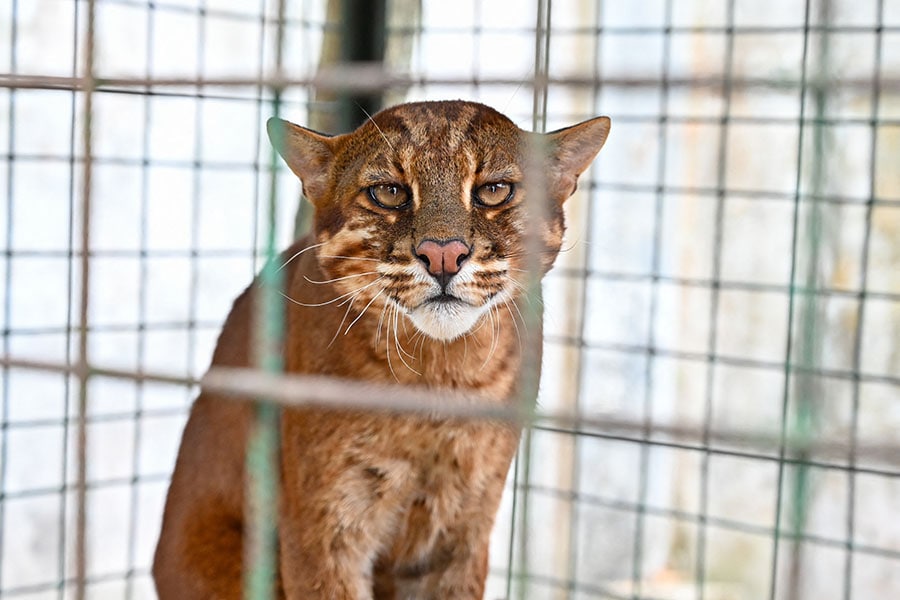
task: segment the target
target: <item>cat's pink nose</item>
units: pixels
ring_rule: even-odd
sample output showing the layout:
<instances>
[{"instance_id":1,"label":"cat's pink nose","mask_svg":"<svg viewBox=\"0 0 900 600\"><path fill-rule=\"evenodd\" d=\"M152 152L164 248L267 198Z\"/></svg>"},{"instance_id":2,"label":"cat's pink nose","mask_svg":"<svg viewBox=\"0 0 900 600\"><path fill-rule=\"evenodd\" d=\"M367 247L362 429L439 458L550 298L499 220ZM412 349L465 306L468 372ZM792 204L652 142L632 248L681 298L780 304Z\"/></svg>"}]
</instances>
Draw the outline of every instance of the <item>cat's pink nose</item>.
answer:
<instances>
[{"instance_id":1,"label":"cat's pink nose","mask_svg":"<svg viewBox=\"0 0 900 600\"><path fill-rule=\"evenodd\" d=\"M470 251L469 247L458 239L440 242L431 240L422 241L415 250L417 257L424 262L431 274L436 277L447 279L458 272L463 262L468 258Z\"/></svg>"}]
</instances>

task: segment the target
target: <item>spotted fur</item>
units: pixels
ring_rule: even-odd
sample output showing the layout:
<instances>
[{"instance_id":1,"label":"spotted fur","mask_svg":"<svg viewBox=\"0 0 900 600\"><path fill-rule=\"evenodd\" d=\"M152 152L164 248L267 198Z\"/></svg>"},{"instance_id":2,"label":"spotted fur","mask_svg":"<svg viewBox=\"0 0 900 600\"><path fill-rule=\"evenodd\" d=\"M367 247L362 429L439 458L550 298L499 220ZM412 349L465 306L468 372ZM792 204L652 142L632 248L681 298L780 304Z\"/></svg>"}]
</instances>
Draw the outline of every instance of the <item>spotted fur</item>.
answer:
<instances>
[{"instance_id":1,"label":"spotted fur","mask_svg":"<svg viewBox=\"0 0 900 600\"><path fill-rule=\"evenodd\" d=\"M528 267L551 268L564 232L563 203L606 139L610 120L601 117L541 137L521 130L503 115L481 104L452 101L406 104L380 112L351 134L329 137L275 118L269 122L269 135L315 207L314 232L288 249L282 257L287 315L284 360L287 371L478 392L485 402L508 402L517 395L522 356L521 308ZM481 598L486 577L488 538L520 431L509 424L351 411L292 409L282 412L278 597L300 599ZM160 598L240 598L244 457L250 407L202 392L192 408L172 480L153 572ZM254 285L235 301L213 356L213 365L244 366L252 363ZM493 207L479 201L480 189L496 184L512 192ZM407 201L393 208L379 199Z\"/></svg>"}]
</instances>

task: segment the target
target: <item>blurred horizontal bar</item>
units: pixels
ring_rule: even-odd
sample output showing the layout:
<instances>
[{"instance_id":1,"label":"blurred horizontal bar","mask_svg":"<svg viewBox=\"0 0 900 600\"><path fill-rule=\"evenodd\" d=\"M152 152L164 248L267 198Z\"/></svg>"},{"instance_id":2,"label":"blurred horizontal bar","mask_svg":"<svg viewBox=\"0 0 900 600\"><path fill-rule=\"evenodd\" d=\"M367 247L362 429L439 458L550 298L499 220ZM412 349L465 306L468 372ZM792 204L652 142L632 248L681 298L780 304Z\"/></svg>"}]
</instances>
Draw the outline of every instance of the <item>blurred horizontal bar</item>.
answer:
<instances>
[{"instance_id":1,"label":"blurred horizontal bar","mask_svg":"<svg viewBox=\"0 0 900 600\"><path fill-rule=\"evenodd\" d=\"M94 91L103 91L108 88L155 87L244 87L263 86L276 89L295 87L314 87L322 89L363 92L379 91L388 88L432 85L461 86L518 86L530 82L535 86L567 86L594 89L604 87L637 88L722 88L726 86L732 89L765 88L794 90L803 87L831 93L850 89L861 90L879 89L881 93L900 92L900 78L832 78L802 80L790 78L656 77L614 77L598 78L594 76L499 78L420 76L395 74L385 71L379 63L371 64L360 63L322 69L313 77L293 78L275 75L268 77L228 77L220 78L198 77L161 77L157 78L99 77L90 80L80 77L0 74L0 88L85 90L89 84L95 87Z\"/></svg>"},{"instance_id":2,"label":"blurred horizontal bar","mask_svg":"<svg viewBox=\"0 0 900 600\"><path fill-rule=\"evenodd\" d=\"M606 281L620 281L637 283L644 282L656 282L685 287L767 293L810 295L818 297L837 297L861 300L870 299L894 302L900 302L900 292L896 293L868 290L859 290L828 288L811 289L799 286L792 289L786 284L768 283L726 279L680 277L668 274L636 271L632 272L573 268L569 267L554 267L547 275L550 280L562 278L579 279L587 278Z\"/></svg>"},{"instance_id":3,"label":"blurred horizontal bar","mask_svg":"<svg viewBox=\"0 0 900 600\"><path fill-rule=\"evenodd\" d=\"M684 522L702 523L722 530L742 532L771 538L775 531L774 528L728 518L718 517L703 513L696 513L620 499L603 497L592 494L561 489L540 485L529 485L528 491L566 501L618 510L631 513L645 512L652 515ZM838 539L815 534L790 531L782 531L778 534L784 538L797 540L819 546L838 548L852 547L856 552L900 561L900 550L867 544L858 544L848 540Z\"/></svg>"},{"instance_id":4,"label":"blurred horizontal bar","mask_svg":"<svg viewBox=\"0 0 900 600\"><path fill-rule=\"evenodd\" d=\"M802 33L807 30L812 33L840 33L873 34L880 30L886 33L900 32L900 25L882 25L878 26L854 25L747 25L743 26L717 25L661 25L554 26L552 33L554 38L566 36L633 35L655 36L664 35L704 34L739 35L793 34ZM505 27L482 25L476 30L482 35L533 35L536 30L532 27ZM447 34L472 35L472 29L459 26L432 26L427 29L428 34ZM388 34L417 34L422 30L415 27L394 26L388 28ZM308 20L304 22L317 27L329 27L329 25Z\"/></svg>"},{"instance_id":5,"label":"blurred horizontal bar","mask_svg":"<svg viewBox=\"0 0 900 600\"><path fill-rule=\"evenodd\" d=\"M90 258L114 259L123 258L133 259L138 258L167 259L217 258L250 258L255 249L251 247L241 248L216 248L212 247L204 250L185 248L136 249L116 248L93 248L87 253ZM0 251L0 255L9 258L56 258L63 259L80 258L84 254L79 250L27 248L19 250L14 249Z\"/></svg>"},{"instance_id":6,"label":"blurred horizontal bar","mask_svg":"<svg viewBox=\"0 0 900 600\"><path fill-rule=\"evenodd\" d=\"M244 169L248 171L257 170L269 171L269 167L253 161L225 161L157 158L137 158L105 156L95 156L91 160L94 165L103 166L117 166L143 168L198 169L220 171L233 171L239 169ZM0 159L12 162L60 162L81 164L84 160L81 154L68 155L62 154L42 154L22 153L20 154L0 154ZM256 103L256 98L249 101Z\"/></svg>"},{"instance_id":7,"label":"blurred horizontal bar","mask_svg":"<svg viewBox=\"0 0 900 600\"><path fill-rule=\"evenodd\" d=\"M775 370L792 374L798 373L868 383L879 383L900 386L900 375L860 372L851 370L807 367L792 363L730 355L681 350L647 345L608 341L591 341L571 336L555 335L545 335L545 342L560 344L578 348L609 351L627 354L639 354L701 362L719 363L724 365Z\"/></svg>"},{"instance_id":8,"label":"blurred horizontal bar","mask_svg":"<svg viewBox=\"0 0 900 600\"><path fill-rule=\"evenodd\" d=\"M138 323L133 322L121 323L93 323L86 328L89 333L111 334L122 333L161 332L185 331L190 329L205 330L221 330L222 324L221 320L196 320L194 321L149 321ZM10 327L0 329L0 336L30 336L61 335L73 333L80 329L77 325L62 325L55 326L50 325L46 326Z\"/></svg>"},{"instance_id":9,"label":"blurred horizontal bar","mask_svg":"<svg viewBox=\"0 0 900 600\"><path fill-rule=\"evenodd\" d=\"M34 583L18 586L6 587L0 590L0 594L4 599L22 596L31 598L35 595L47 592L75 587L80 581L74 577L69 577L63 580L55 579L51 581ZM88 576L84 578L85 585L90 586L120 581L127 577L150 577L150 569L137 568L128 571L120 572L112 572Z\"/></svg>"},{"instance_id":10,"label":"blurred horizontal bar","mask_svg":"<svg viewBox=\"0 0 900 600\"><path fill-rule=\"evenodd\" d=\"M718 196L735 196L746 199L769 201L784 201L793 203L797 201L815 201L830 204L865 206L870 202L874 206L896 207L900 209L900 198L889 198L824 194L815 195L804 192L799 193L783 191L746 188L704 186L681 186L617 182L613 181L601 181L591 184L591 189L650 194L661 193L683 195Z\"/></svg>"},{"instance_id":11,"label":"blurred horizontal bar","mask_svg":"<svg viewBox=\"0 0 900 600\"><path fill-rule=\"evenodd\" d=\"M169 483L171 472L165 472L142 474L126 477L121 477L97 479L88 479L86 485L87 491L107 489L114 487L123 487L138 484ZM29 488L5 493L0 496L0 501L18 500L51 496L74 492L77 487L77 481L74 478L62 485L37 488Z\"/></svg>"},{"instance_id":12,"label":"blurred horizontal bar","mask_svg":"<svg viewBox=\"0 0 900 600\"><path fill-rule=\"evenodd\" d=\"M553 37L572 35L593 36L603 34L638 35L687 34L797 34L807 31L811 33L845 33L872 34L880 31L891 33L900 31L900 25L843 25L827 24L823 25L798 23L793 25L669 25L660 23L656 25L566 26L553 26ZM231 8L191 5L180 2L167 2L163 0L155 0L151 8L156 11L186 14L258 24L276 25L280 23L287 27L305 27L321 32L339 29L340 25L317 19L287 16L281 21L273 11L242 11ZM511 26L492 26L488 24L480 24L477 31L483 35L499 34L506 35L534 35L535 27ZM428 32L434 34L472 34L472 28L448 26L434 26L428 28ZM117 5L147 10L147 0L103 0L103 5ZM420 28L388 25L387 32L391 35L413 35L421 32Z\"/></svg>"},{"instance_id":13,"label":"blurred horizontal bar","mask_svg":"<svg viewBox=\"0 0 900 600\"><path fill-rule=\"evenodd\" d=\"M781 457L778 448L768 448L760 450L736 449L726 444L715 446L701 442L668 441L664 439L648 438L642 435L609 433L572 428L567 428L539 425L535 425L534 430L555 434L597 439L614 442L619 442L649 446L654 448L679 450L733 458L749 459L755 461L763 461L793 466L802 465L827 470L867 474L882 477L900 478L900 464L896 470L874 466L874 463L863 465L858 462L848 463L848 456L832 460L845 462L830 462L826 460L809 458Z\"/></svg>"},{"instance_id":14,"label":"blurred horizontal bar","mask_svg":"<svg viewBox=\"0 0 900 600\"><path fill-rule=\"evenodd\" d=\"M192 386L200 383L199 379L190 377L146 372L138 370L133 370L98 367L94 365L88 365L87 370L90 377L96 376L131 380L141 382L151 382L183 386ZM63 363L16 358L5 356L0 358L0 366L14 368L70 374L77 374L79 370L79 364L68 365Z\"/></svg>"},{"instance_id":15,"label":"blurred horizontal bar","mask_svg":"<svg viewBox=\"0 0 900 600\"><path fill-rule=\"evenodd\" d=\"M586 415L540 412L531 419L526 407L497 398L415 387L374 385L358 381L315 376L267 373L252 369L234 368L213 368L200 380L189 377L89 366L89 376L95 376L164 383L183 386L200 384L206 390L241 398L265 398L284 407L313 406L323 408L411 413L434 417L496 420L522 424L530 421L538 424L549 423L564 427L578 427L588 434L591 430L629 432L648 437L652 434L685 440L700 440L756 448L780 448L782 436L776 432L720 428L711 431L700 423L650 423L609 413ZM841 439L826 436L816 440L787 437L783 446L804 460L816 456L847 458L851 454L857 459L877 460L892 465L900 465L900 441L870 442L853 445ZM63 373L76 373L77 365L22 359L5 356L0 359L0 366Z\"/></svg>"},{"instance_id":16,"label":"blurred horizontal bar","mask_svg":"<svg viewBox=\"0 0 900 600\"><path fill-rule=\"evenodd\" d=\"M189 406L183 404L178 406L124 410L113 412L99 412L95 414L89 412L86 418L88 424L96 424L113 423L125 421L133 421L139 418L151 419L180 418L186 418ZM74 413L68 416L55 418L50 417L18 420L8 419L5 424L6 430L18 430L53 427L73 424L77 421L77 417Z\"/></svg>"}]
</instances>

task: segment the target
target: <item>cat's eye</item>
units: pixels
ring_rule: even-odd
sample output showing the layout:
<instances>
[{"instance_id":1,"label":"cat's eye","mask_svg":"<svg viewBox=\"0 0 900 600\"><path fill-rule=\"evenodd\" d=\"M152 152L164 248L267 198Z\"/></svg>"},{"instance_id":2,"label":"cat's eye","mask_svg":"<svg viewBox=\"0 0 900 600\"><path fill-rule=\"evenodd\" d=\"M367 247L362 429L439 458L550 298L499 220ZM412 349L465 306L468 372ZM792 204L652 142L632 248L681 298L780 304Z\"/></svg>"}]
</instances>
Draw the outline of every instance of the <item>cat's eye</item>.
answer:
<instances>
[{"instance_id":1,"label":"cat's eye","mask_svg":"<svg viewBox=\"0 0 900 600\"><path fill-rule=\"evenodd\" d=\"M405 207L410 202L410 194L408 189L398 184L377 184L369 187L367 191L371 199L378 205L385 208L397 209Z\"/></svg>"},{"instance_id":2,"label":"cat's eye","mask_svg":"<svg viewBox=\"0 0 900 600\"><path fill-rule=\"evenodd\" d=\"M477 204L489 207L496 207L508 201L514 195L514 187L513 183L499 182L488 183L481 186L474 190L473 196Z\"/></svg>"}]
</instances>

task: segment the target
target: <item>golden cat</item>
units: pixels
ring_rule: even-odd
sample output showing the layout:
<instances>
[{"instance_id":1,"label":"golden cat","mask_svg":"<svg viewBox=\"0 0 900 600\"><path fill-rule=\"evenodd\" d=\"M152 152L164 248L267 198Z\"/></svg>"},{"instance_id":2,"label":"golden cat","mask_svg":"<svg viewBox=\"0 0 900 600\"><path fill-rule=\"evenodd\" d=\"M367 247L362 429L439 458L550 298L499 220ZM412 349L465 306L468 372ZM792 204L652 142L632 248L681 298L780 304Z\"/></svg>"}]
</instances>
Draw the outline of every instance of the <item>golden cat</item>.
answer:
<instances>
[{"instance_id":1,"label":"golden cat","mask_svg":"<svg viewBox=\"0 0 900 600\"><path fill-rule=\"evenodd\" d=\"M530 251L524 244L526 228L540 218L540 264L546 273L558 253L564 230L563 203L575 190L577 177L589 166L607 137L610 119L601 117L543 136L545 190L537 190L546 210L529 212L526 167L536 134L525 132L496 110L476 103L452 101L406 104L382 111L352 133L331 137L276 119L269 120L269 134L315 207L314 232L283 253L287 318L283 361L288 372L473 391L502 401L516 396L522 358L513 303L522 297ZM291 599L479 599L483 594L488 565L489 535L520 432L516 426L496 422L294 407L283 411L277 595ZM245 447L252 406L202 392L195 402L185 430L169 492L153 572L160 599L237 599L241 595ZM251 366L254 286L238 297L220 335L212 363L218 366Z\"/></svg>"}]
</instances>

